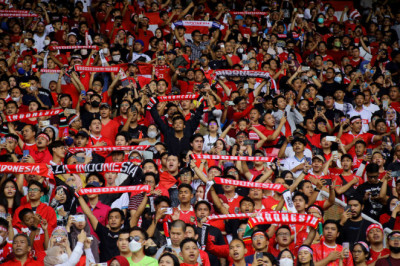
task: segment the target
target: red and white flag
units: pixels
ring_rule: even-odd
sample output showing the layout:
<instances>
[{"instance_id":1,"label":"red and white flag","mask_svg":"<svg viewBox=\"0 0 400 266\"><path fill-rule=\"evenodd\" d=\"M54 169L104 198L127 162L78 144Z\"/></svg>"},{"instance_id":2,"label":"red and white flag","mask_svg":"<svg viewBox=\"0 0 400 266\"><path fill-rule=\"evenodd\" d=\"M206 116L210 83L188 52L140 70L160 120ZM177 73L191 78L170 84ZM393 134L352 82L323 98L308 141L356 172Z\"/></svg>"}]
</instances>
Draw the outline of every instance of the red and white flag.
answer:
<instances>
[{"instance_id":1,"label":"red and white flag","mask_svg":"<svg viewBox=\"0 0 400 266\"><path fill-rule=\"evenodd\" d=\"M281 193L285 191L286 189L282 184L264 183L252 182L237 180L229 179L225 178L215 177L214 180L216 184L225 185L229 185L241 187L253 188L276 191Z\"/></svg>"},{"instance_id":2,"label":"red and white flag","mask_svg":"<svg viewBox=\"0 0 400 266\"><path fill-rule=\"evenodd\" d=\"M143 151L149 148L151 146L149 145L138 145L134 146L102 146L82 147L73 147L68 149L69 152L72 153L82 152L89 151L99 152L102 151L108 151L112 152L113 151L129 151L136 150Z\"/></svg>"},{"instance_id":3,"label":"red and white flag","mask_svg":"<svg viewBox=\"0 0 400 266\"><path fill-rule=\"evenodd\" d=\"M144 192L148 193L151 191L151 187L148 185L138 185L134 186L124 186L104 187L98 187L82 188L78 191L80 195L101 194L106 194L125 193L131 193L130 195L132 196Z\"/></svg>"},{"instance_id":4,"label":"red and white flag","mask_svg":"<svg viewBox=\"0 0 400 266\"><path fill-rule=\"evenodd\" d=\"M266 157L242 156L236 156L220 155L200 154L191 154L192 158L194 159L198 159L219 160L238 161L256 161L267 162L271 162L276 158L272 157Z\"/></svg>"},{"instance_id":5,"label":"red and white flag","mask_svg":"<svg viewBox=\"0 0 400 266\"><path fill-rule=\"evenodd\" d=\"M77 65L76 67L75 65L75 70L81 72L81 71L92 72L103 72L101 73L107 72L111 72L115 73L119 72L120 68L119 66L105 66L101 67L93 66L87 66Z\"/></svg>"},{"instance_id":6,"label":"red and white flag","mask_svg":"<svg viewBox=\"0 0 400 266\"><path fill-rule=\"evenodd\" d=\"M160 101L158 102L172 101L189 100L197 99L200 96L196 94L190 94L188 95L177 95L163 96L159 96L156 98Z\"/></svg>"}]
</instances>

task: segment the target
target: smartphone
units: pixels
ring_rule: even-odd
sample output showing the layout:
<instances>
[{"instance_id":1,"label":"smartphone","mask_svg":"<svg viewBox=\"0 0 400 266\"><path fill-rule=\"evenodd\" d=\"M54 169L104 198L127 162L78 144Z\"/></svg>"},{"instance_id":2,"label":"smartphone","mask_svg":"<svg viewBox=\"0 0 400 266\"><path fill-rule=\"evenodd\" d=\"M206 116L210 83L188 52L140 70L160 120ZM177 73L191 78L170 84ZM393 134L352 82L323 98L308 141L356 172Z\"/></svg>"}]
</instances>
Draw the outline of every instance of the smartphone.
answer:
<instances>
[{"instance_id":1,"label":"smartphone","mask_svg":"<svg viewBox=\"0 0 400 266\"><path fill-rule=\"evenodd\" d=\"M30 154L29 150L23 150L23 157L26 157L30 155Z\"/></svg>"},{"instance_id":2,"label":"smartphone","mask_svg":"<svg viewBox=\"0 0 400 266\"><path fill-rule=\"evenodd\" d=\"M4 137L2 138L1 139L0 144L4 144L6 140Z\"/></svg>"},{"instance_id":3,"label":"smartphone","mask_svg":"<svg viewBox=\"0 0 400 266\"><path fill-rule=\"evenodd\" d=\"M83 215L74 215L73 218L74 216L74 221L77 222L84 222L85 220L85 216Z\"/></svg>"},{"instance_id":4,"label":"smartphone","mask_svg":"<svg viewBox=\"0 0 400 266\"><path fill-rule=\"evenodd\" d=\"M252 140L244 140L243 143L245 145L250 145L254 144L254 141Z\"/></svg>"},{"instance_id":5,"label":"smartphone","mask_svg":"<svg viewBox=\"0 0 400 266\"><path fill-rule=\"evenodd\" d=\"M373 150L369 148L367 150L367 154L368 156L372 156L372 152Z\"/></svg>"},{"instance_id":6,"label":"smartphone","mask_svg":"<svg viewBox=\"0 0 400 266\"><path fill-rule=\"evenodd\" d=\"M236 105L232 102L234 101L228 101L227 104L228 102L228 106L233 106Z\"/></svg>"},{"instance_id":7,"label":"smartphone","mask_svg":"<svg viewBox=\"0 0 400 266\"><path fill-rule=\"evenodd\" d=\"M336 137L334 136L326 136L326 141L335 142L336 141Z\"/></svg>"},{"instance_id":8,"label":"smartphone","mask_svg":"<svg viewBox=\"0 0 400 266\"><path fill-rule=\"evenodd\" d=\"M400 171L392 171L391 174L392 177L399 177L400 175Z\"/></svg>"},{"instance_id":9,"label":"smartphone","mask_svg":"<svg viewBox=\"0 0 400 266\"><path fill-rule=\"evenodd\" d=\"M332 179L321 179L325 181L324 185L332 185Z\"/></svg>"},{"instance_id":10,"label":"smartphone","mask_svg":"<svg viewBox=\"0 0 400 266\"><path fill-rule=\"evenodd\" d=\"M128 42L128 46L132 46L133 44L133 37L129 37Z\"/></svg>"},{"instance_id":11,"label":"smartphone","mask_svg":"<svg viewBox=\"0 0 400 266\"><path fill-rule=\"evenodd\" d=\"M310 67L308 66L302 66L301 69L302 72L305 72L310 70Z\"/></svg>"},{"instance_id":12,"label":"smartphone","mask_svg":"<svg viewBox=\"0 0 400 266\"><path fill-rule=\"evenodd\" d=\"M350 210L351 207L348 205L347 205L344 211L346 212Z\"/></svg>"},{"instance_id":13,"label":"smartphone","mask_svg":"<svg viewBox=\"0 0 400 266\"><path fill-rule=\"evenodd\" d=\"M261 259L263 259L263 253L261 252L256 252L256 260Z\"/></svg>"},{"instance_id":14,"label":"smartphone","mask_svg":"<svg viewBox=\"0 0 400 266\"><path fill-rule=\"evenodd\" d=\"M310 157L306 157L306 159L307 163L311 165L312 163L312 159Z\"/></svg>"},{"instance_id":15,"label":"smartphone","mask_svg":"<svg viewBox=\"0 0 400 266\"><path fill-rule=\"evenodd\" d=\"M166 214L172 215L173 213L173 208L169 208L171 207L167 208L162 208L162 210L166 210L165 213Z\"/></svg>"},{"instance_id":16,"label":"smartphone","mask_svg":"<svg viewBox=\"0 0 400 266\"><path fill-rule=\"evenodd\" d=\"M93 237L92 236L88 236L90 237L87 237L87 239L93 241Z\"/></svg>"},{"instance_id":17,"label":"smartphone","mask_svg":"<svg viewBox=\"0 0 400 266\"><path fill-rule=\"evenodd\" d=\"M40 122L43 127L48 126L50 125L50 121L46 120Z\"/></svg>"},{"instance_id":18,"label":"smartphone","mask_svg":"<svg viewBox=\"0 0 400 266\"><path fill-rule=\"evenodd\" d=\"M321 112L322 110L321 106L317 106L316 110L317 108L317 112Z\"/></svg>"},{"instance_id":19,"label":"smartphone","mask_svg":"<svg viewBox=\"0 0 400 266\"><path fill-rule=\"evenodd\" d=\"M82 96L86 96L86 91L82 90L81 93Z\"/></svg>"},{"instance_id":20,"label":"smartphone","mask_svg":"<svg viewBox=\"0 0 400 266\"><path fill-rule=\"evenodd\" d=\"M222 151L221 150L220 155L227 155L227 152L226 151Z\"/></svg>"},{"instance_id":21,"label":"smartphone","mask_svg":"<svg viewBox=\"0 0 400 266\"><path fill-rule=\"evenodd\" d=\"M343 250L344 250L348 251L344 253L346 255L343 257L347 258L349 257L348 252L349 254L349 246L350 248L349 242L343 242L342 244Z\"/></svg>"},{"instance_id":22,"label":"smartphone","mask_svg":"<svg viewBox=\"0 0 400 266\"><path fill-rule=\"evenodd\" d=\"M76 110L74 109L64 109L71 115L72 114L76 114Z\"/></svg>"},{"instance_id":23,"label":"smartphone","mask_svg":"<svg viewBox=\"0 0 400 266\"><path fill-rule=\"evenodd\" d=\"M383 100L382 102L382 106L383 110L387 110L388 108L388 100Z\"/></svg>"}]
</instances>

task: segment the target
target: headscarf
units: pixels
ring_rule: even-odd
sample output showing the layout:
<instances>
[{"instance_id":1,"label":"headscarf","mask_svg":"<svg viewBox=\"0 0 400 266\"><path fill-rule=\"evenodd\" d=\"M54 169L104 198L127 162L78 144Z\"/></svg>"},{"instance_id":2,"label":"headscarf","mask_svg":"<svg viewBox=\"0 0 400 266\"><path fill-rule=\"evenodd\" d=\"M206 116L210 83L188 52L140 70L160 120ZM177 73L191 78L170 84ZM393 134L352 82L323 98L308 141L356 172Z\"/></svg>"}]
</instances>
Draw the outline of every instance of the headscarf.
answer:
<instances>
[{"instance_id":1,"label":"headscarf","mask_svg":"<svg viewBox=\"0 0 400 266\"><path fill-rule=\"evenodd\" d=\"M62 248L59 246L55 246L48 248L48 250L46 251L46 255L44 259L44 265L47 266L54 266L58 264L60 264L59 255Z\"/></svg>"},{"instance_id":2,"label":"headscarf","mask_svg":"<svg viewBox=\"0 0 400 266\"><path fill-rule=\"evenodd\" d=\"M116 260L118 261L121 266L128 266L130 265L128 261L125 257L121 256L116 256L114 257L107 262L107 265L110 266L113 261Z\"/></svg>"}]
</instances>

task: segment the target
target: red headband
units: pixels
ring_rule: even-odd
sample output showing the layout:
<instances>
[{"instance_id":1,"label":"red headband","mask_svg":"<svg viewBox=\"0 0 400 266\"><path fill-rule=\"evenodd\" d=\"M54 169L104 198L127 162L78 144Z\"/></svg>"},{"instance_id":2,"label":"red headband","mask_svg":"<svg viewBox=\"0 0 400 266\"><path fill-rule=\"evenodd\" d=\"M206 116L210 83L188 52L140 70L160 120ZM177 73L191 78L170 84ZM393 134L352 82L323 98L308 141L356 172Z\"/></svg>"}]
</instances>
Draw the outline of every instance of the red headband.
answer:
<instances>
[{"instance_id":1,"label":"red headband","mask_svg":"<svg viewBox=\"0 0 400 266\"><path fill-rule=\"evenodd\" d=\"M381 230L383 233L383 229L381 225L379 224L372 224L367 228L366 233L368 236L369 231L375 228L377 228Z\"/></svg>"},{"instance_id":2,"label":"red headband","mask_svg":"<svg viewBox=\"0 0 400 266\"><path fill-rule=\"evenodd\" d=\"M37 138L42 137L46 139L48 141L49 141L49 137L45 134L44 133L40 133L37 137Z\"/></svg>"}]
</instances>

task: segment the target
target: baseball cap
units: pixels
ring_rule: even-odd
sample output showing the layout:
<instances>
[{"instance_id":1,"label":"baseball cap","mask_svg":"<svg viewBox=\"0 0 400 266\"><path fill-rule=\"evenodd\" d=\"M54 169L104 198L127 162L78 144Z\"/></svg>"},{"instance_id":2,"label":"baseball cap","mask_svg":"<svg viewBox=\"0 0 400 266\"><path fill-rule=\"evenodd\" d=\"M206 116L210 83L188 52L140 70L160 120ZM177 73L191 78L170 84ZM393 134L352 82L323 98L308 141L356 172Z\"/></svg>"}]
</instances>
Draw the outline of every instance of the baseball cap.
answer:
<instances>
[{"instance_id":1,"label":"baseball cap","mask_svg":"<svg viewBox=\"0 0 400 266\"><path fill-rule=\"evenodd\" d=\"M243 20L243 16L239 15L238 14L235 18L235 20Z\"/></svg>"},{"instance_id":2,"label":"baseball cap","mask_svg":"<svg viewBox=\"0 0 400 266\"><path fill-rule=\"evenodd\" d=\"M315 155L314 157L313 155L312 161L316 160L314 159L319 159L320 161L325 162L325 158L321 155Z\"/></svg>"},{"instance_id":3,"label":"baseball cap","mask_svg":"<svg viewBox=\"0 0 400 266\"><path fill-rule=\"evenodd\" d=\"M102 108L106 108L111 109L110 105L108 103L104 103L104 102L100 104L100 110Z\"/></svg>"},{"instance_id":4,"label":"baseball cap","mask_svg":"<svg viewBox=\"0 0 400 266\"><path fill-rule=\"evenodd\" d=\"M136 40L135 43L139 43L143 46L144 46L144 42L141 40Z\"/></svg>"},{"instance_id":5,"label":"baseball cap","mask_svg":"<svg viewBox=\"0 0 400 266\"><path fill-rule=\"evenodd\" d=\"M303 137L305 134L306 133L302 130L304 129L298 128L293 132L293 135L298 134L302 135Z\"/></svg>"}]
</instances>

